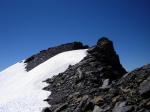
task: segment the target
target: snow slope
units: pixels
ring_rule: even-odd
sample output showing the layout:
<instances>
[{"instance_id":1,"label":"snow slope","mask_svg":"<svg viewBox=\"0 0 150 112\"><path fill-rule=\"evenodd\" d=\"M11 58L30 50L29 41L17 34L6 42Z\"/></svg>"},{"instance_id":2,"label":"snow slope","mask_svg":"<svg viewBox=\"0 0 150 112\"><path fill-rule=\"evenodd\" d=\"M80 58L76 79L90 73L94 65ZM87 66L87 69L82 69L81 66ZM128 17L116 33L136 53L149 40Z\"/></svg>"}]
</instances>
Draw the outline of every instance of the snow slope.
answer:
<instances>
[{"instance_id":1,"label":"snow slope","mask_svg":"<svg viewBox=\"0 0 150 112\"><path fill-rule=\"evenodd\" d=\"M51 58L45 62L36 67L30 71L28 72L25 71L25 66L26 66L23 61L12 66L5 70L1 72L0 73L0 112L40 112L43 108L48 106L48 104L42 100L44 100L51 94L48 92L41 89L46 86L46 83L42 82L43 81L55 75L64 71L68 68L69 65L73 65L77 63L83 59L86 55L86 50L75 50L73 51L69 51L61 53Z\"/></svg>"}]
</instances>

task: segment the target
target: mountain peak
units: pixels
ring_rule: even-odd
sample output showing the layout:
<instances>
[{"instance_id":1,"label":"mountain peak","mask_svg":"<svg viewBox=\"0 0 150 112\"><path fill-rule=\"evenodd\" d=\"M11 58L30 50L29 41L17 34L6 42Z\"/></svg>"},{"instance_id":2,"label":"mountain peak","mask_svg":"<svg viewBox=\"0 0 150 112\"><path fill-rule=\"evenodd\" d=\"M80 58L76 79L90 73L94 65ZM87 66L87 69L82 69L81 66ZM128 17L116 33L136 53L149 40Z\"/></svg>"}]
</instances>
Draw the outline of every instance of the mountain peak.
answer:
<instances>
[{"instance_id":1,"label":"mountain peak","mask_svg":"<svg viewBox=\"0 0 150 112\"><path fill-rule=\"evenodd\" d=\"M122 66L120 62L119 57L114 48L113 43L112 41L105 37L101 37L103 38L100 38L97 42L96 46L92 47L88 49L88 53L93 56L100 62L106 64L104 65L109 65L113 67L115 70L119 71L118 77L121 77L125 72L126 74L126 71Z\"/></svg>"},{"instance_id":2,"label":"mountain peak","mask_svg":"<svg viewBox=\"0 0 150 112\"><path fill-rule=\"evenodd\" d=\"M106 38L102 38L98 40L97 45L88 49L88 53L86 57L78 63L73 66L71 66L64 72L52 78L45 81L50 85L46 87L45 86L44 90L51 91L51 95L46 100L51 106L51 108L50 108L52 112L58 110L62 105L63 103L63 108L67 108L66 109L65 111L74 112L85 112L86 109L82 111L81 107L79 107L83 104L77 104L83 102L89 98L94 99L91 97L95 95L93 94L98 94L100 90L104 91L106 89L110 88L112 84L116 81L126 73L126 71L122 66L120 63L119 58L114 49L112 41Z\"/></svg>"},{"instance_id":3,"label":"mountain peak","mask_svg":"<svg viewBox=\"0 0 150 112\"><path fill-rule=\"evenodd\" d=\"M106 37L104 37L100 38L97 42L97 45L100 46L112 46L112 41L110 40Z\"/></svg>"}]
</instances>

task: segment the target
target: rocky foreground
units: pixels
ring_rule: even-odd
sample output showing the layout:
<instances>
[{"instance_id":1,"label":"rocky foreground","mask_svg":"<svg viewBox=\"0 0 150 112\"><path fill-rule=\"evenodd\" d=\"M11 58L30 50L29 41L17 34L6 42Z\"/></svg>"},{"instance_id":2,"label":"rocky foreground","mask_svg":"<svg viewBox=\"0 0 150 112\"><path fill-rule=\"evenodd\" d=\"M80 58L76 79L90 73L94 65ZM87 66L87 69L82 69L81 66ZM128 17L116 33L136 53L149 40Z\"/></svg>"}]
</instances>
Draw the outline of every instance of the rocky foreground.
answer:
<instances>
[{"instance_id":1,"label":"rocky foreground","mask_svg":"<svg viewBox=\"0 0 150 112\"><path fill-rule=\"evenodd\" d=\"M119 58L114 49L112 41L106 38L100 38L95 46L89 48L80 44L81 46L76 49L84 48L88 48L88 53L86 57L81 61L75 65L70 67L64 72L57 75L50 79L45 80L49 85L43 89L52 93L46 100L51 106L44 109L43 108L43 112L150 112L150 65L146 65L131 72L127 73L120 63ZM33 66L32 62L36 61L36 55L33 60L29 58L27 61L31 62L28 67L29 71ZM47 51L43 51L48 54L50 54ZM38 54L42 57L44 55ZM67 49L61 50L63 51Z\"/></svg>"}]
</instances>

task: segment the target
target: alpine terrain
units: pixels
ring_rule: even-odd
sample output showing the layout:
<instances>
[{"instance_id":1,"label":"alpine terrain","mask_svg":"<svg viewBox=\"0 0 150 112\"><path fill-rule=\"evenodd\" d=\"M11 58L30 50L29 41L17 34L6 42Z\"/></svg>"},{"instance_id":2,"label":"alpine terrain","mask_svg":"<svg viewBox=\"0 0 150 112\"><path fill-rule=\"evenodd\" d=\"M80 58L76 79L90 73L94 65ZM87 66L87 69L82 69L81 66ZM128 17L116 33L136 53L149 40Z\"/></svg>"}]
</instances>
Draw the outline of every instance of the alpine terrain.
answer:
<instances>
[{"instance_id":1,"label":"alpine terrain","mask_svg":"<svg viewBox=\"0 0 150 112\"><path fill-rule=\"evenodd\" d=\"M136 69L131 72L127 72L120 62L119 57L115 50L113 46L113 42L105 37L101 37L97 42L95 46L89 47L88 45L84 45L80 42L75 42L64 44L44 50L40 51L39 53L19 62L0 72L0 112L150 112L150 65L145 65L142 67Z\"/></svg>"}]
</instances>

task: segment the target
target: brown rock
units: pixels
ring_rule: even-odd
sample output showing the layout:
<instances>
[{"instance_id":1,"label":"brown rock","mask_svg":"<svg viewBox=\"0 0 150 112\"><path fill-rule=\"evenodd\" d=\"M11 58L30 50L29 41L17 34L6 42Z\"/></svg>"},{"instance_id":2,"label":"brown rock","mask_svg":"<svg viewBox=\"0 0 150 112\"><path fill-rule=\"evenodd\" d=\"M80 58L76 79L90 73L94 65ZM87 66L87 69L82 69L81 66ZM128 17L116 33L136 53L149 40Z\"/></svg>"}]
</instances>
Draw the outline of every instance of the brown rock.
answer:
<instances>
[{"instance_id":1,"label":"brown rock","mask_svg":"<svg viewBox=\"0 0 150 112\"><path fill-rule=\"evenodd\" d=\"M94 104L99 105L105 100L100 96L95 96L93 100Z\"/></svg>"}]
</instances>

